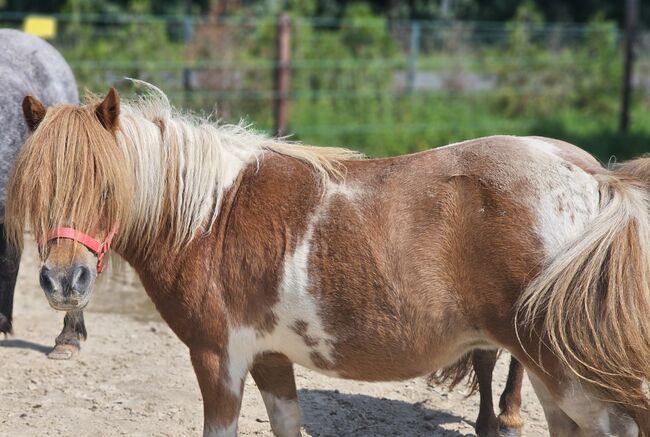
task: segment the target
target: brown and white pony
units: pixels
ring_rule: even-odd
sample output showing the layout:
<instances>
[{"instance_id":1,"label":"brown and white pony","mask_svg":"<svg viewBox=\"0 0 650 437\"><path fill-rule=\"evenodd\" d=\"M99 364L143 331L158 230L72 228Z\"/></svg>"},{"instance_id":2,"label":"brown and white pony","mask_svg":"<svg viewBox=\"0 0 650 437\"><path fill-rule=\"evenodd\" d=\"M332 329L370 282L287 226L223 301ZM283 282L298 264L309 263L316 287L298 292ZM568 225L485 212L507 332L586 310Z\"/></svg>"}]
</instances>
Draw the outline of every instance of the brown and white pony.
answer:
<instances>
[{"instance_id":1,"label":"brown and white pony","mask_svg":"<svg viewBox=\"0 0 650 437\"><path fill-rule=\"evenodd\" d=\"M587 153L565 143L544 138L497 136L473 140L413 155L377 160L357 160L358 154L341 149L307 147L266 138L239 126L222 126L174 114L163 95L121 105L113 89L101 103L43 109L34 98L26 98L28 123L37 127L19 155L11 183L8 220L9 239L20 245L26 222L34 230L44 262L40 278L52 307L70 310L87 304L96 276L97 258L88 248L89 239L101 244L118 225L113 247L137 270L147 291L171 329L188 347L204 400L204 435L235 436L245 376L250 372L261 391L276 436L299 436L300 420L292 362L337 377L374 381L412 378L452 364L471 349L506 348L525 366L544 408L552 436L636 435L650 432L648 385L650 377L650 158L638 159L609 172L600 168Z\"/></svg>"}]
</instances>

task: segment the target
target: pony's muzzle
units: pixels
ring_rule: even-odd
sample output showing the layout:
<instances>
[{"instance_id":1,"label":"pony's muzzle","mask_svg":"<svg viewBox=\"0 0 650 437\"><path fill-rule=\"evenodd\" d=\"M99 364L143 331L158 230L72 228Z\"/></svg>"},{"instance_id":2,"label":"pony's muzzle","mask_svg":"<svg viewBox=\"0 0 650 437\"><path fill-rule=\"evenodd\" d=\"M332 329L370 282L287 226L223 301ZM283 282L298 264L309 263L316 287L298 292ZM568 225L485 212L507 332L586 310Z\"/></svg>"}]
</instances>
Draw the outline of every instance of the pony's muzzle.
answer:
<instances>
[{"instance_id":1,"label":"pony's muzzle","mask_svg":"<svg viewBox=\"0 0 650 437\"><path fill-rule=\"evenodd\" d=\"M45 293L51 306L56 309L67 311L84 308L88 303L95 275L87 266L75 263L67 267L55 268L45 265L42 266L39 278L41 287Z\"/></svg>"}]
</instances>

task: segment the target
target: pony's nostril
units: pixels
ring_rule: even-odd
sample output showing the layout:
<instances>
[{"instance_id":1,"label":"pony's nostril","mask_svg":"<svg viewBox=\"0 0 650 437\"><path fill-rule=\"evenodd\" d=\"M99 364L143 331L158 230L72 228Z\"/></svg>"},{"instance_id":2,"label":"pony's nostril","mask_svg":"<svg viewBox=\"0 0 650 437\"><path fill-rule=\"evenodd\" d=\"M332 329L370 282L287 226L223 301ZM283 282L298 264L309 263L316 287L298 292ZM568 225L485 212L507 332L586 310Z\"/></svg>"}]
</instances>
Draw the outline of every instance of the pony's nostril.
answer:
<instances>
[{"instance_id":1,"label":"pony's nostril","mask_svg":"<svg viewBox=\"0 0 650 437\"><path fill-rule=\"evenodd\" d=\"M91 280L91 273L89 269L85 266L80 265L75 268L72 275L72 280L71 282L72 288L79 292L83 292L87 290Z\"/></svg>"},{"instance_id":2,"label":"pony's nostril","mask_svg":"<svg viewBox=\"0 0 650 437\"><path fill-rule=\"evenodd\" d=\"M39 277L39 281L41 286L43 290L51 294L56 288L50 271L47 267L42 267Z\"/></svg>"}]
</instances>

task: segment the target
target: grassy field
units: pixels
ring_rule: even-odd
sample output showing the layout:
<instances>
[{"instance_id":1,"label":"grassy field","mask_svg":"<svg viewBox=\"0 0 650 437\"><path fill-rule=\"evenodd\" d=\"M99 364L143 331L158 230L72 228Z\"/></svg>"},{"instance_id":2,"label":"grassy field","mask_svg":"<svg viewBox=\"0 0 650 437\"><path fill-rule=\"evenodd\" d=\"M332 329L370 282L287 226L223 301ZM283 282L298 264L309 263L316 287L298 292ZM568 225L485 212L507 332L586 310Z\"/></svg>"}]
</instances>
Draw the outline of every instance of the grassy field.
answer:
<instances>
[{"instance_id":1,"label":"grassy field","mask_svg":"<svg viewBox=\"0 0 650 437\"><path fill-rule=\"evenodd\" d=\"M643 47L638 47L632 120L629 133L619 134L618 126L622 62L619 32L615 24L597 17L587 25L544 23L533 13L524 11L509 23L434 22L391 22L373 15L367 7L351 8L343 21L332 24L313 19L293 17L289 109L291 138L316 145L340 145L360 150L372 156L387 156L414 152L470 138L495 134L540 135L563 139L587 149L606 163L613 156L620 160L650 151L650 78L650 62ZM275 17L233 18L216 22L193 18L123 15L114 17L59 15L59 33L52 42L70 63L81 89L104 94L110 85L116 85L126 96L137 91L124 77L134 77L153 83L165 91L176 106L210 114L230 123L245 119L260 129L272 133L274 92ZM410 73L429 77L429 86L409 88L395 80ZM0 15L0 26L20 27L23 16ZM417 44L413 46L413 28L419 26Z\"/></svg>"}]
</instances>

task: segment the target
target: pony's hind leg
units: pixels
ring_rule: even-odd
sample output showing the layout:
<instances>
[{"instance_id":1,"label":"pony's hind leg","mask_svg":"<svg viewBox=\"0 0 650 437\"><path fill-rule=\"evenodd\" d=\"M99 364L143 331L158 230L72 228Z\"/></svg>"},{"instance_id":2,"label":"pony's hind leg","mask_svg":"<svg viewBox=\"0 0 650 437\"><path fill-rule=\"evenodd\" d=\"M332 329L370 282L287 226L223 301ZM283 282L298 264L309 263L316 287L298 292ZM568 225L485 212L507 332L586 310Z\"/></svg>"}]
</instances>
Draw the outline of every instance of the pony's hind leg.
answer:
<instances>
[{"instance_id":1,"label":"pony's hind leg","mask_svg":"<svg viewBox=\"0 0 650 437\"><path fill-rule=\"evenodd\" d=\"M8 244L5 235L4 224L0 224L0 333L9 334L12 332L12 322L13 302L16 282L20 261L20 254Z\"/></svg>"},{"instance_id":2,"label":"pony's hind leg","mask_svg":"<svg viewBox=\"0 0 650 437\"><path fill-rule=\"evenodd\" d=\"M64 325L61 332L55 341L55 346L48 356L51 359L65 360L70 358L79 352L80 348L80 339L87 339L87 334L82 311L71 311L66 313L64 320Z\"/></svg>"},{"instance_id":3,"label":"pony's hind leg","mask_svg":"<svg viewBox=\"0 0 650 437\"><path fill-rule=\"evenodd\" d=\"M500 413L498 417L499 423L499 431L502 436L520 436L524 423L520 414L521 404L522 403L521 394L524 372L524 367L515 357L511 357L508 375L506 385L500 399L499 405L500 409Z\"/></svg>"},{"instance_id":4,"label":"pony's hind leg","mask_svg":"<svg viewBox=\"0 0 650 437\"><path fill-rule=\"evenodd\" d=\"M583 386L581 381L575 375L567 374L555 379L546 379L546 385L535 373L529 372L530 381L544 410L550 435L554 437L607 437L611 436L628 437L636 437L648 435L639 425L644 426L644 422L638 424L629 416L627 411L622 410L614 403L601 400L596 392L590 392L591 388Z\"/></svg>"},{"instance_id":5,"label":"pony's hind leg","mask_svg":"<svg viewBox=\"0 0 650 437\"><path fill-rule=\"evenodd\" d=\"M297 397L295 381L292 364L283 355L275 354L266 354L256 360L251 370L252 375L261 393L269 418L272 430L276 437L295 437L300 436L301 415Z\"/></svg>"},{"instance_id":6,"label":"pony's hind leg","mask_svg":"<svg viewBox=\"0 0 650 437\"><path fill-rule=\"evenodd\" d=\"M535 375L529 373L529 378L542 407L545 415L550 435L554 437L569 437L583 435L577 424L559 407L547 388Z\"/></svg>"},{"instance_id":7,"label":"pony's hind leg","mask_svg":"<svg viewBox=\"0 0 650 437\"><path fill-rule=\"evenodd\" d=\"M480 350L472 350L472 363L479 389L480 397L480 408L475 428L478 436L483 437L513 437L520 436L523 424L520 414L521 400L521 390L524 368L513 356L511 361L506 386L501 396L499 405L501 412L498 419L494 412L492 393L492 382L493 372L497 359L497 350Z\"/></svg>"},{"instance_id":8,"label":"pony's hind leg","mask_svg":"<svg viewBox=\"0 0 650 437\"><path fill-rule=\"evenodd\" d=\"M498 350L483 350L477 349L472 352L472 364L478 385L480 397L480 408L475 428L476 432L479 437L498 437L498 420L494 412L492 393L492 380L493 372L497 359Z\"/></svg>"}]
</instances>

